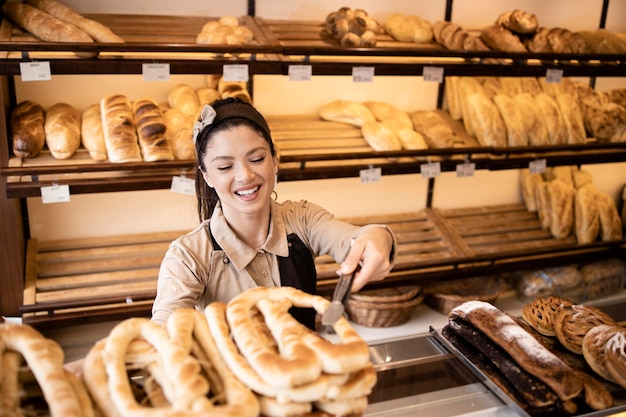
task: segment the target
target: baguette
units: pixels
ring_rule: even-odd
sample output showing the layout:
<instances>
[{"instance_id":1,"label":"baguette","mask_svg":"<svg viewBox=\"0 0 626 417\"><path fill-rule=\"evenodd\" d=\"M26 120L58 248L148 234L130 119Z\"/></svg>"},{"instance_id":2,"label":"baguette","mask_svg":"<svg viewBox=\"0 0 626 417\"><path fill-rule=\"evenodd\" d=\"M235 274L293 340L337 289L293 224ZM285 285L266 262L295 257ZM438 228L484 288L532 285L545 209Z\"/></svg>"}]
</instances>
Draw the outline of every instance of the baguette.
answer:
<instances>
[{"instance_id":1,"label":"baguette","mask_svg":"<svg viewBox=\"0 0 626 417\"><path fill-rule=\"evenodd\" d=\"M108 158L107 154L100 109L100 104L94 104L87 107L82 114L81 129L81 140L83 145L88 151L91 158L96 161L104 161Z\"/></svg>"},{"instance_id":2,"label":"baguette","mask_svg":"<svg viewBox=\"0 0 626 417\"><path fill-rule=\"evenodd\" d=\"M125 41L113 32L110 28L94 20L86 18L72 9L54 0L25 0L24 3L39 9L64 22L75 26L89 35L95 42L110 43L122 43Z\"/></svg>"},{"instance_id":3,"label":"baguette","mask_svg":"<svg viewBox=\"0 0 626 417\"><path fill-rule=\"evenodd\" d=\"M453 319L457 318L468 322L493 342L510 354L513 359L526 371L542 381L552 389L562 401L570 400L579 395L583 388L583 381L572 369L560 359L549 351L524 329L510 316L489 303L480 301L469 301L451 310L449 317Z\"/></svg>"},{"instance_id":4,"label":"baguette","mask_svg":"<svg viewBox=\"0 0 626 417\"><path fill-rule=\"evenodd\" d=\"M94 43L93 39L85 32L75 26L62 21L41 10L26 4L12 2L8 2L3 5L4 14L7 18L38 38L47 42ZM94 57L95 53L75 53L79 56L84 57Z\"/></svg>"},{"instance_id":5,"label":"baguette","mask_svg":"<svg viewBox=\"0 0 626 417\"><path fill-rule=\"evenodd\" d=\"M74 107L66 103L57 103L49 108L46 113L45 127L46 139L46 144L53 157L57 159L68 159L75 154L81 143L81 117Z\"/></svg>"},{"instance_id":6,"label":"baguette","mask_svg":"<svg viewBox=\"0 0 626 417\"><path fill-rule=\"evenodd\" d=\"M174 156L171 149L170 144L165 134L166 127L163 114L157 104L152 99L141 99L133 102L133 110L134 118L137 128L138 139L144 161L151 162L173 160Z\"/></svg>"},{"instance_id":7,"label":"baguette","mask_svg":"<svg viewBox=\"0 0 626 417\"><path fill-rule=\"evenodd\" d=\"M45 145L45 131L44 127L45 121L45 111L43 107L35 102L26 100L19 103L12 112L11 117L11 126L14 155L20 158L32 158L38 155Z\"/></svg>"},{"instance_id":8,"label":"baguette","mask_svg":"<svg viewBox=\"0 0 626 417\"><path fill-rule=\"evenodd\" d=\"M141 153L138 141L131 103L125 95L118 94L107 96L102 98L100 103L101 107L101 114L103 125L103 129L107 151L110 162L137 162L142 161Z\"/></svg>"}]
</instances>

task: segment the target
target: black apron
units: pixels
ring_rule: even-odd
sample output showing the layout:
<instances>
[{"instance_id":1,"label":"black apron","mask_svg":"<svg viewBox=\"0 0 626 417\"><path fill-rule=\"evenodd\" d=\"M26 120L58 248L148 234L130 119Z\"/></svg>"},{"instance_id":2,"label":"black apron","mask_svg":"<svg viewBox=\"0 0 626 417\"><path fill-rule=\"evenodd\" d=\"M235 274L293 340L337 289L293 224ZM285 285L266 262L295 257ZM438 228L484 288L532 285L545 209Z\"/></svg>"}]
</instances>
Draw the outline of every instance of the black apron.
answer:
<instances>
[{"instance_id":1,"label":"black apron","mask_svg":"<svg viewBox=\"0 0 626 417\"><path fill-rule=\"evenodd\" d=\"M287 257L278 256L278 261L281 286L290 286L301 290L307 293L315 295L317 275L315 266L314 257L308 248L296 234L292 233L287 236L289 249L289 253ZM304 325L313 330L315 329L315 321L316 311L312 308L291 307L290 312L294 318ZM223 250L214 238L209 229L209 231L214 249L219 250Z\"/></svg>"}]
</instances>

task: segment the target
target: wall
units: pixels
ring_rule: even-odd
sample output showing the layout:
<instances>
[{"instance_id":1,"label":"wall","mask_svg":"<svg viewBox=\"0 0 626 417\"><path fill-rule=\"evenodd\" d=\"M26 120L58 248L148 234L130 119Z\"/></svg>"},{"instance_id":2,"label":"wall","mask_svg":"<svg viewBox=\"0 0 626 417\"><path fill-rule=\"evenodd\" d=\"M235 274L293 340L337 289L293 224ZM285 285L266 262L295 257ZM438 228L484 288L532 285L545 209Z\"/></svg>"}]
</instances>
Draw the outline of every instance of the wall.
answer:
<instances>
[{"instance_id":1,"label":"wall","mask_svg":"<svg viewBox=\"0 0 626 417\"><path fill-rule=\"evenodd\" d=\"M31 236L42 240L87 237L169 230L188 230L196 224L195 204L193 198L165 190L149 191L84 195L72 195L70 203L42 204L39 198L28 199ZM436 84L422 81L421 77L376 77L372 83L353 84L350 77L319 76L296 85L283 76L256 76L254 86L255 103L264 114L314 113L319 106L335 98L389 101L405 111L434 108L436 101ZM428 181L416 175L386 176L378 183L361 185L357 178L279 183L277 189L280 199L309 199L327 208L339 217L391 213L419 210L425 206ZM204 76L172 76L170 83L145 83L137 76L53 76L53 81L24 83L16 82L18 100L34 98L46 106L66 100L81 110L107 93L122 92L132 99L146 96L165 101L167 92L174 83L185 82L193 86L204 85ZM454 0L453 21L467 27L482 27L497 19L498 11L520 8L537 14L542 25L550 27L561 26L576 30L598 28L602 0L578 0L575 7L567 0L549 1L482 0L478 8L476 0ZM396 0L385 2L366 0L347 2L341 0L323 1L299 1L257 0L256 14L267 19L297 19L322 21L328 13L345 5L362 8L383 23L392 12L411 13L436 22L444 17L445 1L411 2ZM460 207L521 202L517 170L494 172L479 171L473 178L456 178L454 173L443 173L436 181L434 203L435 207ZM240 0L225 2L199 2L191 0L142 2L81 0L63 0L81 13L104 13L195 15L207 16L242 15L246 13L247 2ZM592 171L599 189L609 193L617 199L626 180L626 163L584 167ZM626 32L626 21L618 18L626 15L626 1L612 0L607 25L609 29ZM625 78L598 79L596 86L600 90L626 86Z\"/></svg>"}]
</instances>

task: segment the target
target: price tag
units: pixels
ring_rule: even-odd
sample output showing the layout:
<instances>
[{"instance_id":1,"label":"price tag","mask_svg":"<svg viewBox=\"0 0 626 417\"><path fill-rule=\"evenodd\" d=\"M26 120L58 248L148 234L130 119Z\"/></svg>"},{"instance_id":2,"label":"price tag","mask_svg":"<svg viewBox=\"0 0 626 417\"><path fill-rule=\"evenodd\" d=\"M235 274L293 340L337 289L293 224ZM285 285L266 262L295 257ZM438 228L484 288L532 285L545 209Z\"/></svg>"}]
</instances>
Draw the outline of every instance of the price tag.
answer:
<instances>
[{"instance_id":1,"label":"price tag","mask_svg":"<svg viewBox=\"0 0 626 417\"><path fill-rule=\"evenodd\" d=\"M69 185L54 185L52 186L41 187L41 191L42 201L45 204L54 203L69 202L70 200Z\"/></svg>"},{"instance_id":2,"label":"price tag","mask_svg":"<svg viewBox=\"0 0 626 417\"><path fill-rule=\"evenodd\" d=\"M469 177L473 177L475 172L475 163L466 162L461 164L456 165L456 175L458 178Z\"/></svg>"},{"instance_id":3,"label":"price tag","mask_svg":"<svg viewBox=\"0 0 626 417\"><path fill-rule=\"evenodd\" d=\"M529 169L531 173L537 173L541 174L545 172L547 167L547 163L546 159L539 159L537 160L531 161L529 164Z\"/></svg>"},{"instance_id":4,"label":"price tag","mask_svg":"<svg viewBox=\"0 0 626 417\"><path fill-rule=\"evenodd\" d=\"M21 81L42 81L51 80L51 75L50 64L47 60L43 62L21 62L20 65Z\"/></svg>"},{"instance_id":5,"label":"price tag","mask_svg":"<svg viewBox=\"0 0 626 417\"><path fill-rule=\"evenodd\" d=\"M374 74L374 67L353 67L352 72L352 80L357 83L362 82L373 82Z\"/></svg>"},{"instance_id":6,"label":"price tag","mask_svg":"<svg viewBox=\"0 0 626 417\"><path fill-rule=\"evenodd\" d=\"M422 164L420 166L420 170L423 178L434 178L440 175L441 171L440 163L438 162L434 162L430 163Z\"/></svg>"},{"instance_id":7,"label":"price tag","mask_svg":"<svg viewBox=\"0 0 626 417\"><path fill-rule=\"evenodd\" d=\"M170 64L166 63L143 63L142 66L142 73L144 81L169 81L170 77Z\"/></svg>"},{"instance_id":8,"label":"price tag","mask_svg":"<svg viewBox=\"0 0 626 417\"><path fill-rule=\"evenodd\" d=\"M557 84L561 82L563 75L563 70L561 69L548 69L546 72L546 83L553 83Z\"/></svg>"},{"instance_id":9,"label":"price tag","mask_svg":"<svg viewBox=\"0 0 626 417\"><path fill-rule=\"evenodd\" d=\"M361 183L364 184L378 182L381 180L382 172L381 168L370 168L368 169L364 169L359 171Z\"/></svg>"},{"instance_id":10,"label":"price tag","mask_svg":"<svg viewBox=\"0 0 626 417\"><path fill-rule=\"evenodd\" d=\"M173 176L170 191L182 194L194 196L195 194L195 180L186 177L182 176Z\"/></svg>"},{"instance_id":11,"label":"price tag","mask_svg":"<svg viewBox=\"0 0 626 417\"><path fill-rule=\"evenodd\" d=\"M247 64L227 64L223 66L223 80L229 82L245 82L249 81L249 70Z\"/></svg>"},{"instance_id":12,"label":"price tag","mask_svg":"<svg viewBox=\"0 0 626 417\"><path fill-rule=\"evenodd\" d=\"M289 81L310 81L312 76L312 65L289 65L288 70Z\"/></svg>"},{"instance_id":13,"label":"price tag","mask_svg":"<svg viewBox=\"0 0 626 417\"><path fill-rule=\"evenodd\" d=\"M429 81L433 82L442 83L444 79L444 69L441 67L424 67L423 72L423 77L424 81Z\"/></svg>"}]
</instances>

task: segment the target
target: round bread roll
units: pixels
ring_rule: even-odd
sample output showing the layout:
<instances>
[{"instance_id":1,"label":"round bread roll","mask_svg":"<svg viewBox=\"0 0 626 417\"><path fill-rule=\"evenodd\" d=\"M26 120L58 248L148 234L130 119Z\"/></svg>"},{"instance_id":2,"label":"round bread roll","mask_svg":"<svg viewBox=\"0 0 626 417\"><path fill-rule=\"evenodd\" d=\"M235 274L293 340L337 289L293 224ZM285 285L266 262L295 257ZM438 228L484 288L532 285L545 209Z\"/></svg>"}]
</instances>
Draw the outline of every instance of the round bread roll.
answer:
<instances>
[{"instance_id":1,"label":"round bread roll","mask_svg":"<svg viewBox=\"0 0 626 417\"><path fill-rule=\"evenodd\" d=\"M615 382L613 378L606 368L606 359L607 361L606 348L607 343L617 332L626 332L624 328L617 326L602 324L590 329L584 336L582 346L582 352L585 359L594 372L603 378L609 381Z\"/></svg>"},{"instance_id":2,"label":"round bread roll","mask_svg":"<svg viewBox=\"0 0 626 417\"><path fill-rule=\"evenodd\" d=\"M555 336L554 324L556 316L562 311L574 305L572 301L553 295L535 298L531 303L526 303L522 309L522 318L532 327L541 334L548 336Z\"/></svg>"},{"instance_id":3,"label":"round bread roll","mask_svg":"<svg viewBox=\"0 0 626 417\"><path fill-rule=\"evenodd\" d=\"M586 334L592 328L603 324L607 325L616 326L617 324L613 318L595 307L577 304L563 310L557 314L554 323L554 328L557 338L565 348L574 353L579 354L583 354L583 341Z\"/></svg>"},{"instance_id":4,"label":"round bread roll","mask_svg":"<svg viewBox=\"0 0 626 417\"><path fill-rule=\"evenodd\" d=\"M605 351L606 357L605 366L609 373L617 384L626 389L626 332L618 332L607 342Z\"/></svg>"},{"instance_id":5,"label":"round bread roll","mask_svg":"<svg viewBox=\"0 0 626 417\"><path fill-rule=\"evenodd\" d=\"M32 158L38 155L44 147L46 138L44 126L45 124L45 111L43 107L35 102L26 100L19 103L14 109L11 114L11 131L13 146L13 153L20 158Z\"/></svg>"}]
</instances>

